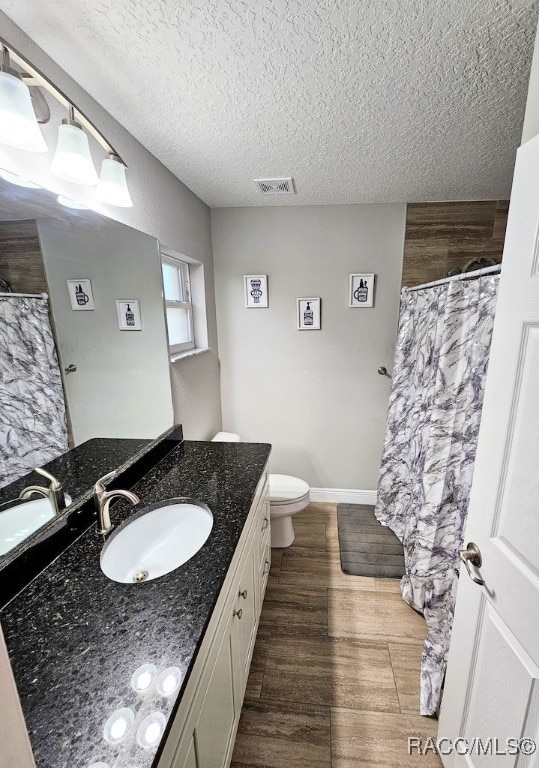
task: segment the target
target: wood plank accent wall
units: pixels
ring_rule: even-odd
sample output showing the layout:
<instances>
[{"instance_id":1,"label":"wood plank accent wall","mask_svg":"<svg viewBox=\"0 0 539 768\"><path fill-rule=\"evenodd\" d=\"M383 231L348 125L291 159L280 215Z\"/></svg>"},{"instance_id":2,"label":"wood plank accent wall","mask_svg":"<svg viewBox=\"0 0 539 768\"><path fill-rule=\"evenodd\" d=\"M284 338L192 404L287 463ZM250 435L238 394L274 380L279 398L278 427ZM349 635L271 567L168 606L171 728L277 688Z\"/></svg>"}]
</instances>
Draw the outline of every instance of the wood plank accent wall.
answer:
<instances>
[{"instance_id":1,"label":"wood plank accent wall","mask_svg":"<svg viewBox=\"0 0 539 768\"><path fill-rule=\"evenodd\" d=\"M0 222L0 277L9 283L13 292L22 293L40 293L48 291L42 255L35 220L8 221Z\"/></svg>"},{"instance_id":2,"label":"wood plank accent wall","mask_svg":"<svg viewBox=\"0 0 539 768\"><path fill-rule=\"evenodd\" d=\"M466 263L475 256L487 256L500 263L502 258L509 201L467 201L465 202L414 203L407 206L402 285L411 286L447 277L449 271L454 268L462 269Z\"/></svg>"}]
</instances>

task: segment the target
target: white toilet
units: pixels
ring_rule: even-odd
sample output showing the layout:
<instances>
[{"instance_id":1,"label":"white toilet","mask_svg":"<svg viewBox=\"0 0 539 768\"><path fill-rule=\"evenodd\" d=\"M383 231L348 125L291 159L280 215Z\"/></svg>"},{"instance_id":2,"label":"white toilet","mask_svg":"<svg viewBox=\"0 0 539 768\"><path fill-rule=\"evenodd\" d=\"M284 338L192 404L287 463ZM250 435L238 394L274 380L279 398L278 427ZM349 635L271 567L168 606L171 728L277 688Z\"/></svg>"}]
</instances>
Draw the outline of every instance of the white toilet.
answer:
<instances>
[{"instance_id":1,"label":"white toilet","mask_svg":"<svg viewBox=\"0 0 539 768\"><path fill-rule=\"evenodd\" d=\"M291 517L306 508L310 500L310 491L309 486L305 481L293 476L278 474L269 474L271 533L271 547L276 548L290 547L294 540L294 531Z\"/></svg>"},{"instance_id":2,"label":"white toilet","mask_svg":"<svg viewBox=\"0 0 539 768\"><path fill-rule=\"evenodd\" d=\"M293 476L278 474L269 474L269 483L271 531L271 548L287 548L294 542L294 531L291 517L306 508L310 500L310 491L309 486L305 481ZM239 434L225 432L218 432L212 441L221 442L240 442Z\"/></svg>"}]
</instances>

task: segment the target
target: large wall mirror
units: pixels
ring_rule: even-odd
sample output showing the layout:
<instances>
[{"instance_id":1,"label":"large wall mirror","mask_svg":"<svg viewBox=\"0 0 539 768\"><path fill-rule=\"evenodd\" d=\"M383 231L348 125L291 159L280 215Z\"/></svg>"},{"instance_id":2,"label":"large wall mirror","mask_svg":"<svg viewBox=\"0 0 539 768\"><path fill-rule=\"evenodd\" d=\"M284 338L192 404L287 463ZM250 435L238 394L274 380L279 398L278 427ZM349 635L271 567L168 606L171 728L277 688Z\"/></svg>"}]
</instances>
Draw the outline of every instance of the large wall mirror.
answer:
<instances>
[{"instance_id":1,"label":"large wall mirror","mask_svg":"<svg viewBox=\"0 0 539 768\"><path fill-rule=\"evenodd\" d=\"M9 495L17 492L20 478L74 448L80 460L84 446L93 440L94 452L99 448L94 439L117 438L121 460L172 426L173 418L168 349L163 301L159 245L154 238L86 209L68 208L47 190L24 188L0 178L0 559L13 553L25 537L24 526L10 540L9 515L23 519L21 505L11 513ZM92 484L97 478L96 473L87 467Z\"/></svg>"}]
</instances>

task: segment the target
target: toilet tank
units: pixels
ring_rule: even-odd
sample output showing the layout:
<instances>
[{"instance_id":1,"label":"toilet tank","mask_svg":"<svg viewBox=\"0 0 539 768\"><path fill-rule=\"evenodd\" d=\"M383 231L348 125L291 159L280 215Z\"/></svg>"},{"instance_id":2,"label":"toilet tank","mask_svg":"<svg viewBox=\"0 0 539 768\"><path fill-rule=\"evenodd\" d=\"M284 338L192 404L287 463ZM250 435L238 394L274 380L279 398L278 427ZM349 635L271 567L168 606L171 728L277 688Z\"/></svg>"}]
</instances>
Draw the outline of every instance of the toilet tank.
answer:
<instances>
[{"instance_id":1,"label":"toilet tank","mask_svg":"<svg viewBox=\"0 0 539 768\"><path fill-rule=\"evenodd\" d=\"M238 434L234 433L221 431L216 434L212 439L212 441L219 442L240 442L240 437Z\"/></svg>"}]
</instances>

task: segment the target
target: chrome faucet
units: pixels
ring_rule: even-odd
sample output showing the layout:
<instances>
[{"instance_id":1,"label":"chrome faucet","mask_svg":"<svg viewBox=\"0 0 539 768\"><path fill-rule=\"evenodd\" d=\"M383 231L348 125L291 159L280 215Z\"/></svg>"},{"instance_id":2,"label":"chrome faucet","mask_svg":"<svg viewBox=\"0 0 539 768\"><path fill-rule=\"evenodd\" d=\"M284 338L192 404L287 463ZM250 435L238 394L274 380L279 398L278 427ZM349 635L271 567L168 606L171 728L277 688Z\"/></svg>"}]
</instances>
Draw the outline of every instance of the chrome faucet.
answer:
<instances>
[{"instance_id":1,"label":"chrome faucet","mask_svg":"<svg viewBox=\"0 0 539 768\"><path fill-rule=\"evenodd\" d=\"M50 481L49 487L37 486L30 486L24 489L19 495L19 499L26 500L35 494L48 498L54 511L55 515L57 515L66 508L65 498L62 486L59 480L42 468L37 467L33 470L38 474Z\"/></svg>"},{"instance_id":2,"label":"chrome faucet","mask_svg":"<svg viewBox=\"0 0 539 768\"><path fill-rule=\"evenodd\" d=\"M94 487L94 501L97 513L98 529L98 534L108 534L113 528L110 518L110 512L109 507L112 500L117 497L121 497L126 498L133 506L141 501L136 494L126 490L118 490L106 491L105 484L115 478L117 473L114 471L109 473L97 481Z\"/></svg>"}]
</instances>

